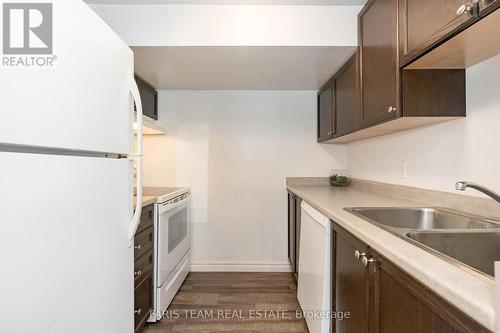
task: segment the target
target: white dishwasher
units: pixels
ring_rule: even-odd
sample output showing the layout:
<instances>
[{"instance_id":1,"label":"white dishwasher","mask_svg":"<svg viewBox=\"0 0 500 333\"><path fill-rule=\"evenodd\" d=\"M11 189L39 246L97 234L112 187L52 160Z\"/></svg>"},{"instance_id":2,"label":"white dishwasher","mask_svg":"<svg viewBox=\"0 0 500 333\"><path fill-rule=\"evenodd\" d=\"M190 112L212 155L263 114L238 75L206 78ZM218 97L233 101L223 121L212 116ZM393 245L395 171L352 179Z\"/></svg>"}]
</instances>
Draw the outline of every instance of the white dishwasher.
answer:
<instances>
[{"instance_id":1,"label":"white dishwasher","mask_svg":"<svg viewBox=\"0 0 500 333\"><path fill-rule=\"evenodd\" d=\"M331 290L331 236L330 219L319 212L308 204L303 201L301 205L301 226L300 249L300 258L298 272L298 299L303 311L310 333L326 333L330 332Z\"/></svg>"}]
</instances>

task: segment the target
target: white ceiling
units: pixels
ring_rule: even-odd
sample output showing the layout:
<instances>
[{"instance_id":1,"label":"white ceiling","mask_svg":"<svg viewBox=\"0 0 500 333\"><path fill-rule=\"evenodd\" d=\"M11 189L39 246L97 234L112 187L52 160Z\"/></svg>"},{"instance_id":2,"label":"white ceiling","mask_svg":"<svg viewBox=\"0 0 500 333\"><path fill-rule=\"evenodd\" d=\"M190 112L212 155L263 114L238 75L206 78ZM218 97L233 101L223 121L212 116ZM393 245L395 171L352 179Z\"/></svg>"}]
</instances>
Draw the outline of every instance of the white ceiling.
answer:
<instances>
[{"instance_id":1,"label":"white ceiling","mask_svg":"<svg viewBox=\"0 0 500 333\"><path fill-rule=\"evenodd\" d=\"M155 4L200 4L223 5L307 5L312 6L319 5L323 5L340 6L338 5L355 6L364 5L367 0L84 0L88 3L99 4L138 4L142 5Z\"/></svg>"},{"instance_id":2,"label":"white ceiling","mask_svg":"<svg viewBox=\"0 0 500 333\"><path fill-rule=\"evenodd\" d=\"M355 47L346 46L342 47L292 47L288 46L280 47L219 46L211 47L187 46L189 47L133 47L135 55L135 70L138 75L160 90L318 90L328 79L355 51Z\"/></svg>"}]
</instances>

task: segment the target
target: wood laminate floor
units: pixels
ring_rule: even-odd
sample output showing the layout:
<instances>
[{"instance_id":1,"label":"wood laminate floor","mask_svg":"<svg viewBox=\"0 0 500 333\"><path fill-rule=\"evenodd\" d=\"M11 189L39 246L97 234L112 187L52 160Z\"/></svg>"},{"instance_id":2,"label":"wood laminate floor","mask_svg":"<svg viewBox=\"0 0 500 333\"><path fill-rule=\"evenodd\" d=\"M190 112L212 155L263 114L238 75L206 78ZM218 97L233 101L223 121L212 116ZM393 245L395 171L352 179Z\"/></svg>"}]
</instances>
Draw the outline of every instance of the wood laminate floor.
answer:
<instances>
[{"instance_id":1,"label":"wood laminate floor","mask_svg":"<svg viewBox=\"0 0 500 333\"><path fill-rule=\"evenodd\" d=\"M296 283L291 273L206 273L196 272L189 275L171 304L167 312L167 316L157 323L146 325L144 333L195 332L217 333L222 332L256 333L281 332L308 332L305 320L295 315L300 308L296 295Z\"/></svg>"}]
</instances>

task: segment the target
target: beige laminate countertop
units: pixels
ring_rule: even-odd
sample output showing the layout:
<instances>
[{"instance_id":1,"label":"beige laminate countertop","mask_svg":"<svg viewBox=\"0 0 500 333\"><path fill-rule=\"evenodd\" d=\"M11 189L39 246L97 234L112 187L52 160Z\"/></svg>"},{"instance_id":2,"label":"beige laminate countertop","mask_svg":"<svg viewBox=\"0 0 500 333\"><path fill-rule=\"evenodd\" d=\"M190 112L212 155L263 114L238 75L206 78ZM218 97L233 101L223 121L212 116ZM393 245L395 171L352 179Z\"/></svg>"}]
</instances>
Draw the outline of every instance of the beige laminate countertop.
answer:
<instances>
[{"instance_id":1,"label":"beige laminate countertop","mask_svg":"<svg viewBox=\"0 0 500 333\"><path fill-rule=\"evenodd\" d=\"M155 196L143 196L142 199L142 207L144 207L154 203L157 201L157 197Z\"/></svg>"},{"instance_id":2,"label":"beige laminate countertop","mask_svg":"<svg viewBox=\"0 0 500 333\"><path fill-rule=\"evenodd\" d=\"M157 197L155 196L143 196L142 199L142 207L145 207L156 202L157 201ZM134 205L135 205L137 201L137 197L135 195L134 197Z\"/></svg>"},{"instance_id":3,"label":"beige laminate countertop","mask_svg":"<svg viewBox=\"0 0 500 333\"><path fill-rule=\"evenodd\" d=\"M351 188L336 188L331 186L317 185L292 185L287 187L291 191L339 225L354 235L442 297L491 331L495 331L495 296L496 290L494 284L469 273L451 264L348 212L343 209L349 207L402 207L429 206L416 202L375 192Z\"/></svg>"},{"instance_id":4,"label":"beige laminate countertop","mask_svg":"<svg viewBox=\"0 0 500 333\"><path fill-rule=\"evenodd\" d=\"M174 195L178 192L183 190L186 188L176 187L143 187L142 208L158 201L159 197L168 199L168 195ZM136 197L134 197L134 205L136 202Z\"/></svg>"}]
</instances>

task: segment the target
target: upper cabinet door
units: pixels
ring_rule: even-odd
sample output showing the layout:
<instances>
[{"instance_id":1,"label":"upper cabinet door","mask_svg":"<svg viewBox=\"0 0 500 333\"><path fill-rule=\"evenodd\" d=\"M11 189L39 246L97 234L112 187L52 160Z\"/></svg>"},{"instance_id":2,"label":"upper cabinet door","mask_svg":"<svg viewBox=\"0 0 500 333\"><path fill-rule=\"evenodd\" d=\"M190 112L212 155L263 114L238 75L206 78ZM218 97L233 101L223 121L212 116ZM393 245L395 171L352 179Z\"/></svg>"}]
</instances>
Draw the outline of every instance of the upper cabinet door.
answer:
<instances>
[{"instance_id":1,"label":"upper cabinet door","mask_svg":"<svg viewBox=\"0 0 500 333\"><path fill-rule=\"evenodd\" d=\"M334 121L333 105L335 96L334 95L333 87L334 83L330 81L319 91L318 96L318 142L330 139L333 135L335 126Z\"/></svg>"},{"instance_id":2,"label":"upper cabinet door","mask_svg":"<svg viewBox=\"0 0 500 333\"><path fill-rule=\"evenodd\" d=\"M399 105L399 73L398 50L398 0L370 0L359 15L359 22L361 70L361 126L365 127L377 124L396 117L400 114Z\"/></svg>"},{"instance_id":3,"label":"upper cabinet door","mask_svg":"<svg viewBox=\"0 0 500 333\"><path fill-rule=\"evenodd\" d=\"M156 90L151 86L147 83L136 76L136 81L137 81L143 107L143 114L148 117L157 121L158 117L158 94Z\"/></svg>"},{"instance_id":4,"label":"upper cabinet door","mask_svg":"<svg viewBox=\"0 0 500 333\"><path fill-rule=\"evenodd\" d=\"M335 77L335 117L337 125L337 128L335 136L341 136L352 132L357 129L357 125L359 110L358 66L358 57L355 53L340 70Z\"/></svg>"},{"instance_id":5,"label":"upper cabinet door","mask_svg":"<svg viewBox=\"0 0 500 333\"><path fill-rule=\"evenodd\" d=\"M475 18L476 6L472 4L473 0L399 0L400 10L400 42L401 62L406 63L432 44L464 23ZM483 0L483 5L488 5L494 1Z\"/></svg>"}]
</instances>

